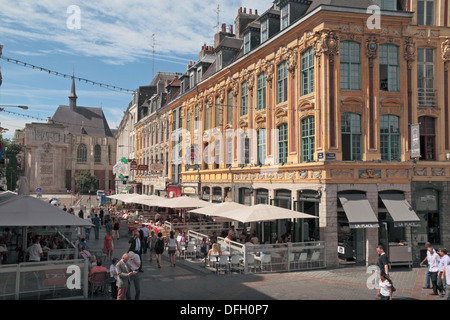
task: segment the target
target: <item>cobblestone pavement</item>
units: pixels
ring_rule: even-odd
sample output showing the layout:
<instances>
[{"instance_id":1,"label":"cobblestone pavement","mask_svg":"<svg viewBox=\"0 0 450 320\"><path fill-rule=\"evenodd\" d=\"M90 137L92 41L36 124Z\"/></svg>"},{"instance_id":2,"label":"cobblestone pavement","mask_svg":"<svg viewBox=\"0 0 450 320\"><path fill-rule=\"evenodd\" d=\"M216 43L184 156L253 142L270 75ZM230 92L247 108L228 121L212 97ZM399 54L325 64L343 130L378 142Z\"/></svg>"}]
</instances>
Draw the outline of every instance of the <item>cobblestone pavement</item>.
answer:
<instances>
[{"instance_id":1,"label":"cobblestone pavement","mask_svg":"<svg viewBox=\"0 0 450 320\"><path fill-rule=\"evenodd\" d=\"M162 268L158 268L154 257L151 263L149 253L143 255L143 273L140 273L141 279L141 300L198 300L202 301L223 300L376 300L376 289L368 289L368 280L371 275L365 267L348 267L295 272L255 274L215 274L211 269L205 268L203 262L187 259L177 258L176 267L171 267L167 252L163 253ZM431 290L422 288L425 269L419 268L408 269L395 267L390 273L397 289L394 295L394 300L441 300L441 298L429 295ZM120 258L123 253L127 252L129 247L127 230L122 229L120 239L115 241L114 257ZM104 227L100 232L100 240L95 240L91 233L91 239L87 242L91 250L102 250L104 234ZM93 299L98 300L105 300L110 299L108 295L97 294ZM106 261L105 266L109 268L110 262ZM135 288L131 287L133 297Z\"/></svg>"}]
</instances>

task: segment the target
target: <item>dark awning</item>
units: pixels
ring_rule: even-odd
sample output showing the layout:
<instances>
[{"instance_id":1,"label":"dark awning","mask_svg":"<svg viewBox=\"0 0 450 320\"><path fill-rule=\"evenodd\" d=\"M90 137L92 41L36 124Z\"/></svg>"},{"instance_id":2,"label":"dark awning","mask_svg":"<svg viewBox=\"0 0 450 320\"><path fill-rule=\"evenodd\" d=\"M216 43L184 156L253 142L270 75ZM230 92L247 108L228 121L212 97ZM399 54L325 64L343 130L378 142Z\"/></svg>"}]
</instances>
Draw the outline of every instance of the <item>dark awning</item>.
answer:
<instances>
[{"instance_id":1,"label":"dark awning","mask_svg":"<svg viewBox=\"0 0 450 320\"><path fill-rule=\"evenodd\" d=\"M375 228L379 227L378 220L370 204L367 199L365 194L340 194L338 196L341 202L349 222L350 228Z\"/></svg>"},{"instance_id":2,"label":"dark awning","mask_svg":"<svg viewBox=\"0 0 450 320\"><path fill-rule=\"evenodd\" d=\"M403 194L397 193L388 193L379 195L389 213L394 221L394 227L403 227L407 226L416 227L420 226L420 219L410 205L405 199Z\"/></svg>"}]
</instances>

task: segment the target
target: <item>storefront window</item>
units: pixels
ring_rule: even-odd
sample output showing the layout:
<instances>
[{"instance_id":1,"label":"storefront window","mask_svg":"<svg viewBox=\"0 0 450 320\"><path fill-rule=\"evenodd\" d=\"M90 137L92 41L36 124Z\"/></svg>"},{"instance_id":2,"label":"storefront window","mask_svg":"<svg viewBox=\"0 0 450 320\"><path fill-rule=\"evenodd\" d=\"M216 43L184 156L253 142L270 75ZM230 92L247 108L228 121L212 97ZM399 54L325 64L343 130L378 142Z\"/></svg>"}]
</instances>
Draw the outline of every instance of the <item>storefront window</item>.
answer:
<instances>
[{"instance_id":1,"label":"storefront window","mask_svg":"<svg viewBox=\"0 0 450 320\"><path fill-rule=\"evenodd\" d=\"M421 244L427 242L434 244L440 243L440 225L439 210L438 205L439 195L437 191L433 189L424 189L418 191L415 201L416 203L416 210L419 217L421 221L421 226L417 228L417 233L418 243Z\"/></svg>"}]
</instances>

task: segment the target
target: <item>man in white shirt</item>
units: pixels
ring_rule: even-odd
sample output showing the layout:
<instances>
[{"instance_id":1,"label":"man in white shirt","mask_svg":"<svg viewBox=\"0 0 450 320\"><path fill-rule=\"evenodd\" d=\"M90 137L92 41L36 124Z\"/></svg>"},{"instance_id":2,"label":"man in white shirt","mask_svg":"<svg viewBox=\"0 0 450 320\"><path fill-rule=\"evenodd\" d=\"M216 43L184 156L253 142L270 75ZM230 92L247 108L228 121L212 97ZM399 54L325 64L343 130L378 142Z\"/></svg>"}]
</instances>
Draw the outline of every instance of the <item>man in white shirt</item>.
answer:
<instances>
[{"instance_id":1,"label":"man in white shirt","mask_svg":"<svg viewBox=\"0 0 450 320\"><path fill-rule=\"evenodd\" d=\"M132 251L131 250L128 254L129 259L127 264L129 269L136 273L130 277L130 284L133 283L135 291L135 300L139 300L140 296L140 275L139 271L141 264L141 260L138 254L136 254ZM130 287L126 294L127 298L127 300L131 300L131 289Z\"/></svg>"},{"instance_id":2,"label":"man in white shirt","mask_svg":"<svg viewBox=\"0 0 450 320\"><path fill-rule=\"evenodd\" d=\"M450 264L446 266L445 266L444 270L446 283L446 288L445 293L444 300L450 300Z\"/></svg>"},{"instance_id":3,"label":"man in white shirt","mask_svg":"<svg viewBox=\"0 0 450 320\"><path fill-rule=\"evenodd\" d=\"M443 248L439 250L440 260L439 265L438 280L437 278L438 288L442 288L442 295L448 291L446 288L446 277L445 272L446 272L445 268L450 268L450 258L447 253L447 249Z\"/></svg>"},{"instance_id":4,"label":"man in white shirt","mask_svg":"<svg viewBox=\"0 0 450 320\"><path fill-rule=\"evenodd\" d=\"M148 246L148 242L149 230L146 226L145 224L142 224L141 230L143 234L142 249L142 253L145 254L147 253Z\"/></svg>"},{"instance_id":5,"label":"man in white shirt","mask_svg":"<svg viewBox=\"0 0 450 320\"><path fill-rule=\"evenodd\" d=\"M34 240L33 245L30 246L27 250L29 257L28 261L31 262L39 262L43 256L43 251L39 242L39 238L37 236Z\"/></svg>"}]
</instances>

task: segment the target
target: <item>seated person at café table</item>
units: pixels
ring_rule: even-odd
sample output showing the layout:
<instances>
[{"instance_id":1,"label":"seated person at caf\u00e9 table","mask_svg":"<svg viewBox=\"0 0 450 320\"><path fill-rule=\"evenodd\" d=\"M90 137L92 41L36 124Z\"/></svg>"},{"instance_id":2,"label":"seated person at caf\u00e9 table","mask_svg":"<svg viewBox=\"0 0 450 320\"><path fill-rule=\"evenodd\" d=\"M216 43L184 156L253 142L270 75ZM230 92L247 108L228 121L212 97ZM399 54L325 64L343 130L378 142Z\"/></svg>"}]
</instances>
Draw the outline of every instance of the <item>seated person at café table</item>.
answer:
<instances>
[{"instance_id":1,"label":"seated person at caf\u00e9 table","mask_svg":"<svg viewBox=\"0 0 450 320\"><path fill-rule=\"evenodd\" d=\"M205 261L208 257L212 255L213 256L220 256L220 255L223 251L224 250L220 250L218 244L216 243L214 243L205 258L202 259L202 261Z\"/></svg>"}]
</instances>

